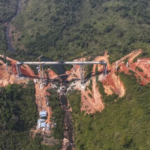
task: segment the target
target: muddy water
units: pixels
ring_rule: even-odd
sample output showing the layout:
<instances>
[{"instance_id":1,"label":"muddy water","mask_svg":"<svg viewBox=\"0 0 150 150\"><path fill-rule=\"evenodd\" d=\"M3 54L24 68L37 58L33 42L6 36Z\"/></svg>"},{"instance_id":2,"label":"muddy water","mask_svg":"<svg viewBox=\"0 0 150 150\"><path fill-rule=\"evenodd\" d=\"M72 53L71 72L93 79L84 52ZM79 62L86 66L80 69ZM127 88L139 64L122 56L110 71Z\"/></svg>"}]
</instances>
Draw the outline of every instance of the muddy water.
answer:
<instances>
[{"instance_id":1,"label":"muddy water","mask_svg":"<svg viewBox=\"0 0 150 150\"><path fill-rule=\"evenodd\" d=\"M68 139L70 143L70 144L67 148L66 150L73 150L74 141L73 140L73 126L71 118L71 115L68 107L68 103L66 98L65 95L62 95L60 98L62 106L63 111L65 116L64 117L64 122L66 130L65 130L64 134L64 138Z\"/></svg>"}]
</instances>

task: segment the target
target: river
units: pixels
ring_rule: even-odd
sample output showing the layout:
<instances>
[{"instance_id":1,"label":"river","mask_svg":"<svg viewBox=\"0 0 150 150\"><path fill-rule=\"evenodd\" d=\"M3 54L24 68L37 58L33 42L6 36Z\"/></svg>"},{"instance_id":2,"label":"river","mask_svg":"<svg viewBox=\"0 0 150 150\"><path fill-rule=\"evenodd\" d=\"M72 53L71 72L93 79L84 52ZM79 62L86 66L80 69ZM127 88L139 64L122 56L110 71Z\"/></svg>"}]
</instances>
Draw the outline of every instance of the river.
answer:
<instances>
[{"instance_id":1,"label":"river","mask_svg":"<svg viewBox=\"0 0 150 150\"><path fill-rule=\"evenodd\" d=\"M71 114L69 110L68 103L66 98L65 95L61 95L61 98L60 98L62 106L63 111L65 116L64 117L64 122L66 130L64 132L64 138L68 139L68 140L70 144L67 148L66 150L72 150L74 145L73 135L74 129L73 131L73 126L71 118Z\"/></svg>"},{"instance_id":2,"label":"river","mask_svg":"<svg viewBox=\"0 0 150 150\"><path fill-rule=\"evenodd\" d=\"M71 119L71 115L69 111L67 99L66 99L65 95L61 95L63 96L60 96L60 100L64 114L64 123L65 123L67 127L67 130L66 135L64 131L64 137L66 137L69 141L71 143L67 148L66 150L71 150L73 149L72 145L73 141L73 127ZM16 51L13 47L11 40L11 37L9 36L10 24L13 19L20 13L21 9L21 0L17 0L18 4L17 5L17 11L15 15L9 20L8 20L7 24L6 31L5 35L8 48L9 51L13 53L16 53ZM60 65L53 65L53 66L57 71L58 74L65 74L66 70L65 70L64 66ZM41 60L46 61L52 61L51 59L43 57L42 59L41 57ZM63 81L63 78L62 79Z\"/></svg>"},{"instance_id":3,"label":"river","mask_svg":"<svg viewBox=\"0 0 150 150\"><path fill-rule=\"evenodd\" d=\"M9 35L10 26L10 22L20 13L21 9L21 1L19 0L17 0L17 9L16 13L12 18L8 20L6 30L5 36L6 38L8 49L10 51L14 53L15 52L17 51L13 48L13 47L11 43L11 37Z\"/></svg>"}]
</instances>

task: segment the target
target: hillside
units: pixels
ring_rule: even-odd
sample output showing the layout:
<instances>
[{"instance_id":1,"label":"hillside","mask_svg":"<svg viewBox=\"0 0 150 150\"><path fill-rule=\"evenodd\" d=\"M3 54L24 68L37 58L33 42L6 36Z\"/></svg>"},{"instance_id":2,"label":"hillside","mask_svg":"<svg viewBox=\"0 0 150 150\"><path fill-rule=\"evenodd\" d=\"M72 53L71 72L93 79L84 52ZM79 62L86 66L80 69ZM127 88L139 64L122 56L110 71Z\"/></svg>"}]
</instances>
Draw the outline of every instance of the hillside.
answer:
<instances>
[{"instance_id":1,"label":"hillside","mask_svg":"<svg viewBox=\"0 0 150 150\"><path fill-rule=\"evenodd\" d=\"M0 149L17 150L59 150L63 143L67 139L73 150L74 144L77 150L148 150L150 146L150 138L149 134L150 126L150 105L149 101L150 75L149 69L150 55L150 1L146 0L63 0L21 0L21 13L11 21L10 29L8 35L11 36L13 48L19 53L9 54L12 58L7 58L11 72L7 77L6 64L0 62L0 85L7 88L0 88L0 113L0 131ZM44 71L48 84L41 89L42 82L39 79L41 73L36 68L37 66L32 67L34 73L28 65L22 65L20 69L22 73L23 79L34 79L35 89L32 83L17 85L7 85L14 83L20 84L24 80L17 78L16 62L26 60L27 61L39 61L34 58L41 55L56 60L68 60L79 61L83 60L98 61L107 61L107 74L105 77L102 73L104 69L102 65L90 65L85 68L85 90L80 83L80 66L76 65L67 67L66 76L64 80L55 72L47 67L44 67ZM0 53L8 53L5 38L5 32L7 24L11 18L15 15L17 6L17 0L6 1L0 0ZM47 122L56 123L56 128L52 128L45 135L45 128L34 128L38 118L37 108L39 112L45 110L48 114ZM73 131L69 129L65 122L65 116L67 121L73 119L74 136L71 141L64 133ZM62 92L67 98L68 102L66 106L62 106L61 95L61 90L58 86L64 86L66 91ZM68 117L65 113L61 108L65 109L70 113ZM54 143L49 139L55 137ZM4 61L4 56L0 59ZM145 60L141 57L147 57ZM13 75L13 81L10 80ZM16 58L16 61L11 60ZM71 113L72 118L69 118ZM60 92L59 96L57 92Z\"/></svg>"},{"instance_id":2,"label":"hillside","mask_svg":"<svg viewBox=\"0 0 150 150\"><path fill-rule=\"evenodd\" d=\"M29 138L30 129L35 125L37 117L36 104L35 106L34 99L35 99L34 95L35 93L33 84L28 85L26 88L23 88L23 85L19 85L15 84L13 85L9 85L5 88L1 87L0 90L0 117L0 147L1 149L14 150L18 150L22 148L25 148L27 144L28 144L33 140Z\"/></svg>"},{"instance_id":3,"label":"hillside","mask_svg":"<svg viewBox=\"0 0 150 150\"><path fill-rule=\"evenodd\" d=\"M111 64L109 62L109 56L106 51L104 56L97 56L93 61L98 61L105 60L108 65L107 71L108 73L105 77L102 73L103 69L102 65L93 65L91 70L92 74L91 78L85 84L85 89L83 90L79 79L79 65L74 65L73 68L69 71L67 81L71 81L67 89L67 99L69 100L70 104L68 111L73 115L74 137L76 148L76 150L109 150L113 149L118 150L139 150L148 149L150 145L148 132L150 127L149 118L149 85L150 81L149 64L150 58L146 58L144 59L138 58L142 53L141 49L133 51L122 58ZM6 88L1 88L1 104L0 111L3 111L0 116L0 123L1 133L3 128L5 132L1 135L4 142L0 142L2 148L6 148L12 150L20 149L27 150L57 150L61 148L61 143L53 145L51 141L47 140L53 136L61 141L63 137L62 132L68 130L62 122L64 116L60 107L59 97L55 88L50 90L56 84L51 81L44 89L40 89L40 82L35 82L36 95L34 89L33 82L29 81L28 84L16 85L7 85L1 84L1 86L6 86ZM41 131L41 129L33 128L37 119L37 112L34 101L36 102L38 110L47 109L47 104L43 104L46 96L49 102L49 107L52 107L52 112L47 120L51 122L54 118L57 126L47 134L37 131ZM16 78L16 70L15 65L17 61L7 57L11 64L8 69L15 78L15 82L20 80L28 80L29 76L37 79L38 75L34 75L33 71L26 65L19 67L24 77L23 79ZM1 80L9 73L5 70L6 67L4 63L0 66ZM49 77L61 81L58 77L58 75L51 70L46 69ZM37 133L34 140L30 137L33 137L30 131ZM15 135L16 137L16 141L12 140ZM116 62L118 65L117 70L115 66ZM6 140L6 138L7 136L11 136ZM26 145L23 144L26 139ZM42 137L38 133L42 133ZM49 145L49 147L44 145L44 144ZM18 147L15 146L19 143ZM8 141L11 144L7 144Z\"/></svg>"},{"instance_id":4,"label":"hillside","mask_svg":"<svg viewBox=\"0 0 150 150\"><path fill-rule=\"evenodd\" d=\"M5 29L4 23L11 19L13 15L14 16L15 15L17 6L17 0L11 0L3 1L5 0L0 0L0 52L3 52L7 50L7 45L5 39L5 33L6 27Z\"/></svg>"},{"instance_id":5,"label":"hillside","mask_svg":"<svg viewBox=\"0 0 150 150\"><path fill-rule=\"evenodd\" d=\"M93 114L87 115L80 111L81 103L81 96L79 91L75 91L68 95L68 99L73 109L72 115L73 115L75 134L76 150L134 150L148 150L150 146L150 141L149 143L150 138L149 133L150 126L149 117L149 108L150 104L149 100L149 87L139 85L136 81L136 79L131 76L123 75L125 74L120 74L121 79L124 83L126 90L127 88L126 95L122 98L112 99L105 106L106 108L100 113ZM104 99L105 102L106 95ZM102 89L101 92L102 94Z\"/></svg>"},{"instance_id":6,"label":"hillside","mask_svg":"<svg viewBox=\"0 0 150 150\"><path fill-rule=\"evenodd\" d=\"M111 54L111 62L121 57L126 54L131 50L140 48L144 49L147 54L150 55L149 48L150 37L149 34L150 24L149 20L150 16L150 2L147 0L139 1L141 0L132 0L128 1L120 0L67 0L64 1L58 0L50 1L52 0L46 0L42 1L38 0L30 0L22 12L12 23L12 30L11 30L13 42L17 50L29 52L27 53L32 54L42 54L55 60L62 59L71 59L80 57L82 53L89 56L93 55L94 56L103 54L104 50L108 50L109 54Z\"/></svg>"}]
</instances>

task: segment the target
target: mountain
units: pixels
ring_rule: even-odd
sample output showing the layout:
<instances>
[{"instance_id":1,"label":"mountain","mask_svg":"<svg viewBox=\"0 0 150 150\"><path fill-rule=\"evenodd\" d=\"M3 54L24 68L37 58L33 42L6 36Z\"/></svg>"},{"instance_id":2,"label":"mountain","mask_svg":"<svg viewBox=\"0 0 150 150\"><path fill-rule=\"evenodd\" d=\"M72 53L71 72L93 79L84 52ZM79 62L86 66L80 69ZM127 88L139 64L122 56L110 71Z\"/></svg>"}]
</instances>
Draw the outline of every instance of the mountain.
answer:
<instances>
[{"instance_id":1,"label":"mountain","mask_svg":"<svg viewBox=\"0 0 150 150\"><path fill-rule=\"evenodd\" d=\"M25 2L26 6L21 14L12 21L12 36L13 42L17 50L24 51L30 54L42 54L55 60L60 59L64 59L66 60L81 57L81 54L89 56L93 55L94 56L103 54L104 50L108 50L109 54L111 54L111 61L116 60L129 52L134 49L142 48L149 56L150 38L149 32L150 26L150 2L147 0L126 0L128 1L120 0L53 0L42 0L44 1L36 0L32 0Z\"/></svg>"},{"instance_id":2,"label":"mountain","mask_svg":"<svg viewBox=\"0 0 150 150\"><path fill-rule=\"evenodd\" d=\"M97 70L99 69L95 67L95 76L93 75L88 88L84 89L90 92L86 96L82 96L82 92L87 93L82 90L81 92L72 90L67 96L72 108L72 113L74 132L74 139L77 150L148 150L150 146L150 135L149 137L150 121L149 84L140 84L142 79L147 82L149 78L147 70L141 69L137 62L132 62L128 64L130 67L126 66L127 59L122 60L121 58L133 50L141 48L144 52L139 57L150 57L150 1L146 0L69 0L21 0L21 13L11 21L10 32L12 43L17 52L18 58L29 60L29 56L37 56L42 55L50 58L54 60L71 60L85 56L93 61L96 56L102 55L106 49L109 55L109 59L113 69L108 71L108 75L103 79L108 79L103 87L103 83L98 81ZM1 89L0 110L4 111L4 115L0 113L0 119L1 135L0 145L3 149L22 149L29 150L33 149L37 150L58 149L61 145L55 145L55 147L48 147L41 144L42 139L38 136L33 140L29 138L29 130L35 123L37 115L32 99L34 95L33 87L27 87L27 89L21 86L14 85ZM5 1L0 0L0 50L6 52L7 47L5 39L5 32L6 28L3 24L8 21L16 14L17 0ZM55 135L61 139L64 128L62 122L63 115L61 111L58 97L55 97L56 92L52 91L53 95L50 97L52 109L56 118L58 126L54 131ZM96 109L93 114L89 114L85 111L81 111L81 97L85 98L85 110L89 107L86 105L88 101L86 97L91 97L92 103L99 102L98 92L102 99L105 107L99 113ZM117 89L115 94L109 95L103 90L109 86L112 91L114 86ZM121 91L121 85L111 81L120 79L124 89L122 97L116 93ZM22 114L19 121L16 123L11 120L16 118L10 115L15 113ZM149 59L145 59L143 68L149 68L148 63ZM32 106L35 114L29 118L27 117L31 111ZM114 61L119 60L120 65L116 70ZM17 123L21 123L27 128L23 131ZM87 76L91 76L92 65L88 69ZM128 71L126 75L117 70ZM92 102L92 96L96 97L97 101ZM25 109L21 104L30 105ZM20 112L16 111L16 113L14 108L19 108ZM20 132L16 131L15 127L21 130ZM19 146L16 148L16 142ZM138 58L135 56L134 61ZM92 88L97 89L92 91ZM6 129L3 132L5 125ZM6 123L2 124L4 120ZM132 54L136 52L134 50ZM30 93L29 95L25 93ZM16 136L16 141L14 140ZM7 142L8 135L9 137Z\"/></svg>"},{"instance_id":3,"label":"mountain","mask_svg":"<svg viewBox=\"0 0 150 150\"><path fill-rule=\"evenodd\" d=\"M148 132L150 128L150 114L149 107L150 109L149 86L142 86L138 84L136 80L133 76L128 76L123 74L119 74L124 84L126 89L127 89L126 94L123 98L117 98L113 99L111 96L109 103L105 101L108 96L103 95L103 99L105 102L105 109L100 113L98 112L94 114L86 114L80 111L80 106L82 105L80 100L82 95L77 91L73 92L67 97L71 105L73 110L72 112L74 128L74 133L76 146L76 150L134 150L148 150L150 146L150 137ZM102 93L102 89L100 92Z\"/></svg>"}]
</instances>

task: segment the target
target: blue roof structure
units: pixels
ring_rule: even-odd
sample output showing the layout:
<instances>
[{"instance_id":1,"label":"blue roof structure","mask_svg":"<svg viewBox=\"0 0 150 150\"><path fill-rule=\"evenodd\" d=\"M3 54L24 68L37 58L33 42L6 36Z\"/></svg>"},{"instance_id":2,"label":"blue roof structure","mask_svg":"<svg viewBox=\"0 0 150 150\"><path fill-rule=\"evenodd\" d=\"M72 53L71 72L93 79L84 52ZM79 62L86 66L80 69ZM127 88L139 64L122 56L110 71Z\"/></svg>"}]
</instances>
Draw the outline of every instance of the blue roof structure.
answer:
<instances>
[{"instance_id":1,"label":"blue roof structure","mask_svg":"<svg viewBox=\"0 0 150 150\"><path fill-rule=\"evenodd\" d=\"M51 125L47 124L47 130L50 130L50 126Z\"/></svg>"},{"instance_id":2,"label":"blue roof structure","mask_svg":"<svg viewBox=\"0 0 150 150\"><path fill-rule=\"evenodd\" d=\"M41 128L45 128L46 127L46 123L44 122L41 123Z\"/></svg>"},{"instance_id":3,"label":"blue roof structure","mask_svg":"<svg viewBox=\"0 0 150 150\"><path fill-rule=\"evenodd\" d=\"M40 117L47 117L47 112L45 111L41 111L40 113Z\"/></svg>"},{"instance_id":4,"label":"blue roof structure","mask_svg":"<svg viewBox=\"0 0 150 150\"><path fill-rule=\"evenodd\" d=\"M45 122L45 119L38 119L38 122Z\"/></svg>"}]
</instances>

